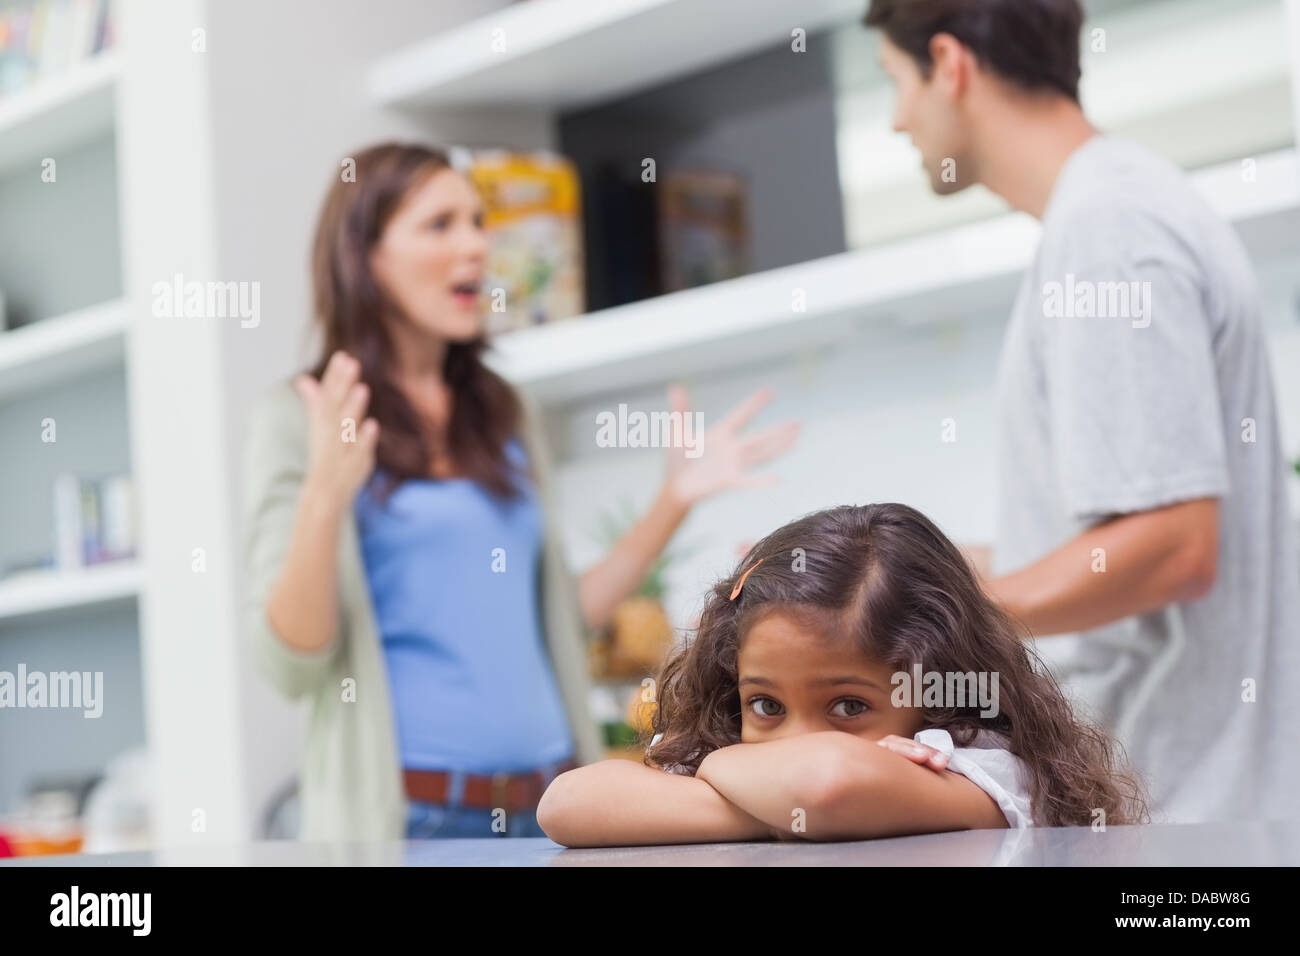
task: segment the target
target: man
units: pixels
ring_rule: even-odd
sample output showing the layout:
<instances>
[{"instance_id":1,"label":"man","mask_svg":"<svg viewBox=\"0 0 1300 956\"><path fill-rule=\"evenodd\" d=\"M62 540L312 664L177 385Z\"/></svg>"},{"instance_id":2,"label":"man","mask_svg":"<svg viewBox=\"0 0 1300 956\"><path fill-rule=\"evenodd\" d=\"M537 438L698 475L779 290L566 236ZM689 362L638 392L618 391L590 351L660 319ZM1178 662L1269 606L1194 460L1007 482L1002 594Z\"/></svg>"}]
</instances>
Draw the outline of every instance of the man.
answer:
<instances>
[{"instance_id":1,"label":"man","mask_svg":"<svg viewBox=\"0 0 1300 956\"><path fill-rule=\"evenodd\" d=\"M1154 821L1179 822L1296 816L1300 771L1293 751L1300 727L1290 696L1300 679L1300 583L1259 303L1250 262L1235 233L1206 206L1176 167L1132 143L1098 133L1085 118L1078 101L1080 8L1076 0L873 0L864 23L882 30L881 63L896 87L895 129L909 134L938 193L951 193L978 182L1042 222L1041 242L1015 301L998 370L999 494L994 576L985 579L988 592L1037 636L1064 635L1035 643L1081 708L1118 735L1150 787Z\"/></svg>"}]
</instances>

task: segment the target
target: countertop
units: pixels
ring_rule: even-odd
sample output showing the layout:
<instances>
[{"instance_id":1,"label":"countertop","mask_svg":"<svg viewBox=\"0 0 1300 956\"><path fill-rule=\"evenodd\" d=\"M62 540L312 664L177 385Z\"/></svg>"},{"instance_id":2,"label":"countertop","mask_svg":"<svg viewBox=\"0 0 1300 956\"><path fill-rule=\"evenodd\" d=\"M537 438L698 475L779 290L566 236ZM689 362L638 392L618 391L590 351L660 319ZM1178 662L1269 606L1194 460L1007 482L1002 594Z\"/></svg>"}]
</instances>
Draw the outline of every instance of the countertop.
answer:
<instances>
[{"instance_id":1,"label":"countertop","mask_svg":"<svg viewBox=\"0 0 1300 956\"><path fill-rule=\"evenodd\" d=\"M0 860L2 866L719 866L946 866L1300 866L1300 819L1281 822L1245 822L1180 825L1117 826L1100 833L1087 828L1039 828L1027 830L978 830L868 841L829 843L785 842L705 844L568 850L544 838L453 839L331 844L276 841L105 854L81 854Z\"/></svg>"}]
</instances>

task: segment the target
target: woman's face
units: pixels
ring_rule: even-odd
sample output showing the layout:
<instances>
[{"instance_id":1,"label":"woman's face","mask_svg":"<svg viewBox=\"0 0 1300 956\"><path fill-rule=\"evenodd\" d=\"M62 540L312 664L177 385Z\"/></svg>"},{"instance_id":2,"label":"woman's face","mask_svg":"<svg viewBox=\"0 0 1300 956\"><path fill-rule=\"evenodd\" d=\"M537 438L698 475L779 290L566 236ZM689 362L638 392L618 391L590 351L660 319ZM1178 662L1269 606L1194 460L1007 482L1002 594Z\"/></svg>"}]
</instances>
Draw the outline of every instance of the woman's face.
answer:
<instances>
[{"instance_id":1,"label":"woman's face","mask_svg":"<svg viewBox=\"0 0 1300 956\"><path fill-rule=\"evenodd\" d=\"M389 220L379 240L371 251L370 262L375 278L406 320L423 332L451 341L465 341L475 338L481 331L480 296L488 244L484 230L482 202L470 182L456 170L440 169L412 188Z\"/></svg>"},{"instance_id":2,"label":"woman's face","mask_svg":"<svg viewBox=\"0 0 1300 956\"><path fill-rule=\"evenodd\" d=\"M779 612L771 612L752 626L744 637L738 656L738 673L742 720L742 743L756 742L837 729L872 741L894 734L910 738L924 726L921 709L891 705L891 667L866 658L849 640L830 642L803 624Z\"/></svg>"}]
</instances>

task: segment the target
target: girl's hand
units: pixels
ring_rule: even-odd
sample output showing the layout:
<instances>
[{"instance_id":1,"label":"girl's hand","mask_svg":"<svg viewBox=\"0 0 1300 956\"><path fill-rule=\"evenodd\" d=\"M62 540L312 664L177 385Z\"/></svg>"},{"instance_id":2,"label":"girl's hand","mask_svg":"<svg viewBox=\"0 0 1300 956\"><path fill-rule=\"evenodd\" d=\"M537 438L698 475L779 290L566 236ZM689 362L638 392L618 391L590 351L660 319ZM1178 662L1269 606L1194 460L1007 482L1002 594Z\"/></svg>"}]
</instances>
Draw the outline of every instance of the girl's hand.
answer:
<instances>
[{"instance_id":1,"label":"girl's hand","mask_svg":"<svg viewBox=\"0 0 1300 956\"><path fill-rule=\"evenodd\" d=\"M309 421L309 456L306 483L335 506L348 506L373 470L379 429L376 419L364 417L369 397L368 387L360 380L360 362L343 351L336 351L331 357L319 382L307 374L299 375L293 382L306 407Z\"/></svg>"},{"instance_id":2,"label":"girl's hand","mask_svg":"<svg viewBox=\"0 0 1300 956\"><path fill-rule=\"evenodd\" d=\"M776 482L776 476L755 476L747 473L750 469L783 453L791 446L798 433L799 423L791 422L769 428L749 436L743 436L738 433L772 397L772 391L766 388L755 392L696 440L701 443L697 457L687 457L687 448L670 449L665 488L680 505L688 508L697 502L717 492L739 487L770 486ZM675 385L668 390L672 411L682 414L683 422L691 412L685 389Z\"/></svg>"},{"instance_id":3,"label":"girl's hand","mask_svg":"<svg viewBox=\"0 0 1300 956\"><path fill-rule=\"evenodd\" d=\"M878 745L907 758L918 764L928 766L937 771L946 769L949 759L947 755L937 749L910 739L897 735L890 734L876 741Z\"/></svg>"}]
</instances>

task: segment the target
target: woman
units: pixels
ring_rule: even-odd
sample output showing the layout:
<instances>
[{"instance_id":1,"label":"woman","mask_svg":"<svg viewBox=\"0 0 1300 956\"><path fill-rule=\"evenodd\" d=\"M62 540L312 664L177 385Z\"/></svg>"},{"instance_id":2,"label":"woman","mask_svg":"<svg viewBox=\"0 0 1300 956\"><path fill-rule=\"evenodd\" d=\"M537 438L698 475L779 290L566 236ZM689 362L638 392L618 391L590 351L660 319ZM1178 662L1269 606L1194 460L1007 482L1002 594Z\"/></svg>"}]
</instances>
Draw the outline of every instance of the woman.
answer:
<instances>
[{"instance_id":1,"label":"woman","mask_svg":"<svg viewBox=\"0 0 1300 956\"><path fill-rule=\"evenodd\" d=\"M747 470L787 449L797 430L791 423L745 437L738 432L770 396L756 393L703 436L704 454L688 459L684 449L671 450L665 480L651 508L604 559L575 581L565 567L537 411L480 360L485 345L479 305L487 247L480 196L440 150L386 143L355 156L355 181L333 183L318 221L313 254L314 309L325 336L316 366L270 392L253 415L247 460L248 549L253 637L263 671L285 694L313 700L300 784L303 839L387 839L424 836L541 835L534 812L545 786L564 769L602 759L603 749L588 711L584 632L599 630L634 589L694 503L722 489L764 483ZM683 391L673 389L674 410L688 412Z\"/></svg>"}]
</instances>

